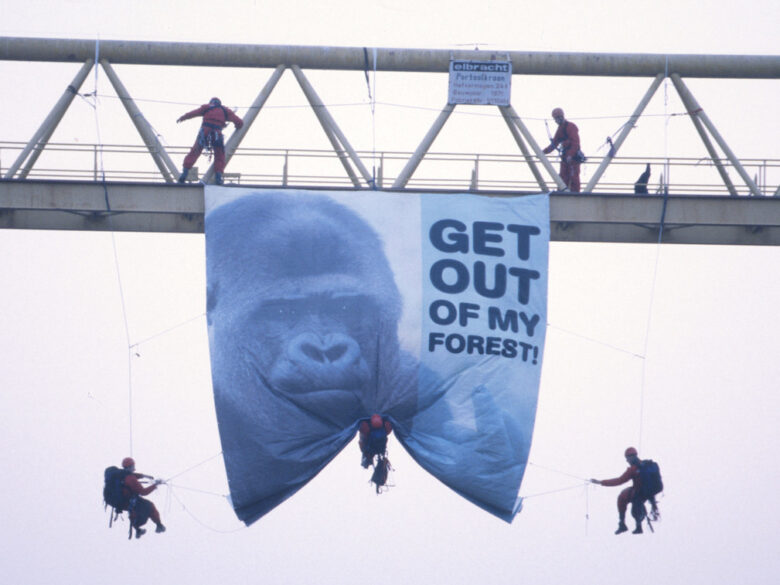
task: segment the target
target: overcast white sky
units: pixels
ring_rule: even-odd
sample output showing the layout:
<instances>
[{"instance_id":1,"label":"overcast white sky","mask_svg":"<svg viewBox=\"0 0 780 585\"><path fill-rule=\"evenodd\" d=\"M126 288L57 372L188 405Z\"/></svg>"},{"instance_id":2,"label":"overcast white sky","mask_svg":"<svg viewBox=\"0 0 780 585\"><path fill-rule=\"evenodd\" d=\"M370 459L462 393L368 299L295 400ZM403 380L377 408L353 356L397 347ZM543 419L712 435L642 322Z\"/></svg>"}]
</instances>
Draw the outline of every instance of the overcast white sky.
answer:
<instances>
[{"instance_id":1,"label":"overcast white sky","mask_svg":"<svg viewBox=\"0 0 780 585\"><path fill-rule=\"evenodd\" d=\"M389 444L395 488L376 497L359 465L358 445L351 445L308 486L249 529L241 527L228 504L212 397L205 323L204 236L0 231L0 352L2 359L0 466L4 476L0 562L6 582L30 584L111 582L336 584L351 583L565 583L774 584L780 576L776 449L780 445L777 348L780 252L777 248L551 244L547 346L531 462L520 494L527 496L523 512L509 526L467 503L419 468L395 441ZM726 54L779 54L777 2L677 2L553 2L527 7L517 2L221 2L0 2L0 35L85 38L441 48L481 43L484 49ZM377 76L377 100L386 104L371 121L362 72L332 82L319 73L310 75L325 103L363 103L362 108L339 108L335 117L358 148L371 148L375 128L377 148L413 150L446 99L446 80ZM176 116L216 94L237 107L250 104L269 72L185 70L166 72L127 67L118 71L134 98L172 102L143 109L168 144L189 145L197 125L175 125ZM651 80L521 79L513 79L513 103L521 116L538 121L558 104L583 128L583 143L591 153L623 122L595 118L631 112ZM689 85L738 156L778 158L778 81L691 80ZM75 65L1 63L0 141L27 141L78 69ZM616 476L624 470L623 449L632 443L661 464L667 489L656 534L614 536L616 488L584 487L580 478ZM169 532L126 542L126 522L109 531L101 495L102 470L127 455L131 445L141 472L175 479L154 495ZM106 144L137 141L123 111L109 98L102 98L97 119L85 100L77 100L53 140L95 142L97 126ZM704 155L689 121L679 118L644 122L625 146L638 156ZM246 138L255 146L321 147L316 125L295 127L293 114L279 109ZM466 152L494 151L505 130L475 132L465 116L451 121L436 144ZM649 112L676 111L680 104L659 94ZM304 103L300 95L280 89L276 105ZM101 70L97 82L101 94L112 93Z\"/></svg>"}]
</instances>

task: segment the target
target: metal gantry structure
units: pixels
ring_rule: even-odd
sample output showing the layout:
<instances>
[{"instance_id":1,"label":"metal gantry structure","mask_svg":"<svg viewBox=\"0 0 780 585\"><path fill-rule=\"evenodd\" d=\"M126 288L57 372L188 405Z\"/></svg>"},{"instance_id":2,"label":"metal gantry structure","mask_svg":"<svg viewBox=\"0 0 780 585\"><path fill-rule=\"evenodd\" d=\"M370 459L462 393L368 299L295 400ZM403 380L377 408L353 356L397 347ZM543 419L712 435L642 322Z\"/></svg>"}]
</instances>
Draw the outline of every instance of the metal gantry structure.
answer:
<instances>
[{"instance_id":1,"label":"metal gantry structure","mask_svg":"<svg viewBox=\"0 0 780 585\"><path fill-rule=\"evenodd\" d=\"M0 192L5 191L0 216L7 216L13 208L7 202L24 203L15 192L19 179L25 180L93 67L99 62L144 142L165 183L174 183L179 172L144 115L118 76L114 64L182 66L267 68L273 71L244 116L244 126L233 133L226 144L226 159L233 156L286 69L290 69L318 120L354 189L377 189L376 181L303 72L307 69L447 73L452 59L506 60L512 63L512 75L536 75L646 77L652 81L618 136L609 155L603 158L583 190L583 195L560 198L581 211L563 214L557 224L560 238L599 241L599 236L584 227L608 224L616 207L630 205L648 208L656 204L639 204L636 197L591 199L603 175L665 78L670 78L730 195L739 195L715 149L719 147L743 181L751 197L739 200L770 199L773 205L763 205L759 213L748 212L731 227L761 235L743 239L731 234L722 243L780 243L777 203L780 198L780 186L773 192L762 193L683 80L689 78L780 79L780 56L635 54L465 51L347 47L294 46L0 37L0 60L83 63L47 117L5 173ZM540 192L563 191L566 186L516 110L510 105L497 107L531 172ZM393 182L391 189L403 191L457 105L447 103ZM709 211L703 214L693 211L696 202L684 204L688 211L677 218L677 226L718 225L739 214ZM675 225L673 208L667 204L674 198L666 193L659 216L653 221L644 213L626 213L621 221L628 225ZM619 237L614 231L610 241L646 241L625 231ZM34 227L7 217L0 227ZM86 216L100 212L89 207L70 211ZM213 166L202 177L203 184L213 179ZM180 231L173 223L169 228L137 227L143 229ZM135 196L146 201L145 188L137 187ZM711 235L703 238L701 243L721 243ZM39 185L37 193L53 191L49 185ZM102 229L74 226L72 222L62 229ZM178 211L185 215L199 212L187 207ZM683 237L679 242L694 243L698 240Z\"/></svg>"}]
</instances>

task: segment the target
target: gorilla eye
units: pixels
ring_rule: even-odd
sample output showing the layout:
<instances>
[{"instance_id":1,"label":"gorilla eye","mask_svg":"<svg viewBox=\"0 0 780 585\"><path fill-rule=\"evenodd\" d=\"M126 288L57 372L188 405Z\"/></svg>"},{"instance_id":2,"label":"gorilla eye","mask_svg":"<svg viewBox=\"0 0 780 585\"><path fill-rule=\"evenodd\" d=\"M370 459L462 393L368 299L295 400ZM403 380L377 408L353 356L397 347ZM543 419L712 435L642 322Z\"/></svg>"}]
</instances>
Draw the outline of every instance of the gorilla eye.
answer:
<instances>
[{"instance_id":1,"label":"gorilla eye","mask_svg":"<svg viewBox=\"0 0 780 585\"><path fill-rule=\"evenodd\" d=\"M276 320L288 322L298 318L301 313L300 308L295 300L287 300L279 299L266 302L260 308L257 313L257 317L264 321Z\"/></svg>"},{"instance_id":2,"label":"gorilla eye","mask_svg":"<svg viewBox=\"0 0 780 585\"><path fill-rule=\"evenodd\" d=\"M357 326L367 319L374 312L373 303L367 295L345 295L328 298L323 300L320 306L320 314L345 324L349 327L353 327Z\"/></svg>"}]
</instances>

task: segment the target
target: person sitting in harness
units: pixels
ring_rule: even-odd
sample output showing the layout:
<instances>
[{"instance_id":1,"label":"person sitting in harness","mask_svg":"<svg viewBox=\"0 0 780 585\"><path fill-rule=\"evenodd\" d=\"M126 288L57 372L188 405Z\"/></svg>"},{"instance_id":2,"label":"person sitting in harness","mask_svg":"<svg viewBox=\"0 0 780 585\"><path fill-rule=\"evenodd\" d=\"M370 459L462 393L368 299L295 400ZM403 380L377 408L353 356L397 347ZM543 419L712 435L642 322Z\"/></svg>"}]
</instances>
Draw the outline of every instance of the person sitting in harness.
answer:
<instances>
[{"instance_id":1,"label":"person sitting in harness","mask_svg":"<svg viewBox=\"0 0 780 585\"><path fill-rule=\"evenodd\" d=\"M658 518L658 511L655 496L663 490L663 484L658 465L651 460L641 460L635 447L630 447L625 450L625 458L630 465L621 476L611 479L600 480L590 479L592 483L604 486L617 486L632 480L632 485L622 490L618 497L617 504L619 515L619 524L615 534L620 534L628 531L625 519L628 503L631 502L631 514L635 521L636 527L632 534L643 534L642 523L646 516L645 501L650 501L652 509L650 518L654 520ZM649 524L651 531L653 525Z\"/></svg>"},{"instance_id":2,"label":"person sitting in harness","mask_svg":"<svg viewBox=\"0 0 780 585\"><path fill-rule=\"evenodd\" d=\"M362 456L362 467L367 468L373 463L374 457L386 455L387 439L393 428L391 422L378 414L373 414L368 420L364 420L360 423L359 430L359 445Z\"/></svg>"},{"instance_id":3,"label":"person sitting in harness","mask_svg":"<svg viewBox=\"0 0 780 585\"><path fill-rule=\"evenodd\" d=\"M388 435L392 432L393 427L390 421L378 414L373 414L370 418L362 421L359 426L359 445L361 452L361 464L365 469L374 464L374 470L370 481L375 484L377 493L381 493L387 482L389 473L392 468L386 455Z\"/></svg>"},{"instance_id":4,"label":"person sitting in harness","mask_svg":"<svg viewBox=\"0 0 780 585\"><path fill-rule=\"evenodd\" d=\"M158 479L148 486L143 486L139 480L144 478L153 479L149 476L135 472L135 462L133 458L127 456L122 462L123 469L127 472L123 482L123 495L130 501L129 512L131 524L136 531L136 538L140 538L147 531L142 527L150 517L156 525L155 532L160 533L165 532L166 528L161 521L160 515L154 503L142 497L153 492L163 480Z\"/></svg>"},{"instance_id":5,"label":"person sitting in harness","mask_svg":"<svg viewBox=\"0 0 780 585\"><path fill-rule=\"evenodd\" d=\"M243 127L243 120L239 117L229 108L223 106L219 98L215 97L206 104L179 117L177 123L194 117L203 116L203 121L196 140L183 162L183 170L177 182L184 183L190 170L204 149L209 153L214 152L215 183L219 185L223 184L223 175L226 164L224 142L222 131L227 125L228 121L232 122L238 130Z\"/></svg>"}]
</instances>

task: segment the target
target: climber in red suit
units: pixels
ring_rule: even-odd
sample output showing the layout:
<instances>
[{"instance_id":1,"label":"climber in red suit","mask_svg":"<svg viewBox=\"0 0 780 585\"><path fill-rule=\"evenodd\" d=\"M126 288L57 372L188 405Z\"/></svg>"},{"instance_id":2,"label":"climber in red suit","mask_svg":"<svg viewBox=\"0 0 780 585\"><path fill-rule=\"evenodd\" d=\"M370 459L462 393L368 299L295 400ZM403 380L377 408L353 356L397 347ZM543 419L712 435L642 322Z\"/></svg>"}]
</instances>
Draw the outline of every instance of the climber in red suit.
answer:
<instances>
[{"instance_id":1,"label":"climber in red suit","mask_svg":"<svg viewBox=\"0 0 780 585\"><path fill-rule=\"evenodd\" d=\"M238 130L243 126L243 120L230 109L222 105L220 99L215 97L211 99L209 103L204 105L181 116L177 121L177 124L185 120L199 116L203 117L202 125L198 133L197 139L184 160L182 172L177 182L184 183L188 173L204 149L214 152L214 160L215 180L216 184L223 184L223 173L226 165L224 143L222 131L231 121Z\"/></svg>"},{"instance_id":2,"label":"climber in red suit","mask_svg":"<svg viewBox=\"0 0 780 585\"><path fill-rule=\"evenodd\" d=\"M560 145L561 149L560 175L569 192L580 192L580 161L578 155L580 151L580 142L578 128L574 123L567 121L561 108L555 108L552 112L552 117L559 126L549 145L542 151L547 155Z\"/></svg>"}]
</instances>

